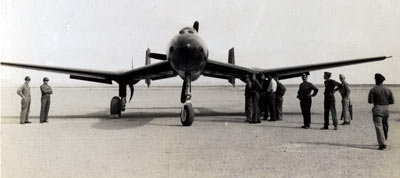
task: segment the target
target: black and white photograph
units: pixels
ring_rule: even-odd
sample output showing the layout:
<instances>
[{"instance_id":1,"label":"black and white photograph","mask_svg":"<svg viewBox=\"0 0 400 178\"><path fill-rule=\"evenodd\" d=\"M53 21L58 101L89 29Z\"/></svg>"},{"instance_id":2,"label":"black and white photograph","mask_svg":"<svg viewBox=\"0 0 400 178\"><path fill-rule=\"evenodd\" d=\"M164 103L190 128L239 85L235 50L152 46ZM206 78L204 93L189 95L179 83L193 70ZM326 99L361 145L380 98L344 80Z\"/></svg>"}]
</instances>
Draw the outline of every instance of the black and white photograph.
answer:
<instances>
[{"instance_id":1,"label":"black and white photograph","mask_svg":"<svg viewBox=\"0 0 400 178\"><path fill-rule=\"evenodd\" d=\"M6 178L210 178L370 178L400 178L400 28L400 1L353 0L347 1L312 0L308 1L244 0L199 0L150 1L126 0L0 0L0 93L1 177Z\"/></svg>"}]
</instances>

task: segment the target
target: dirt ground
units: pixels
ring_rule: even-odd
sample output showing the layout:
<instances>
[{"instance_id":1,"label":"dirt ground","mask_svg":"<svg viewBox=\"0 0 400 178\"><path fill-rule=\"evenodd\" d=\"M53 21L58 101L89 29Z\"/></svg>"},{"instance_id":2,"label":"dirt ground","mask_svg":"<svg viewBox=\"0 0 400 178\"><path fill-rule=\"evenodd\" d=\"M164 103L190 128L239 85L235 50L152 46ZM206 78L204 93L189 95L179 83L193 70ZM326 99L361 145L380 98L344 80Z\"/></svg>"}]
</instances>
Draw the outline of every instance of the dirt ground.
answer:
<instances>
[{"instance_id":1,"label":"dirt ground","mask_svg":"<svg viewBox=\"0 0 400 178\"><path fill-rule=\"evenodd\" d=\"M302 119L299 102L296 98L297 86L290 86L284 99L284 120L279 122L265 122L253 125L245 123L243 87L194 87L192 101L195 108L196 118L192 127L182 127L178 117L180 109L180 88L174 87L137 87L132 101L121 119L113 119L108 117L109 108L111 97L117 94L117 88L54 88L48 124L39 124L40 100L40 92L38 88L32 88L31 125L19 125L20 98L15 94L16 88L1 88L1 177L6 178L28 177L33 178L102 177L106 178L115 177L208 177L225 178L238 177L263 177L286 178L300 177L309 178L332 178L343 177L360 178L373 177L392 178L400 176L400 87L391 86L397 103L391 107L389 138L388 142L389 148L384 151L377 150L377 141L370 110L372 106L367 103L367 95L371 86L352 86L352 97L354 108L354 119L349 126L340 126L336 132L330 124L330 130L321 131L323 120L323 88L319 86L320 92L313 100L311 129L301 129ZM336 94L336 106L339 117L341 111L340 96Z\"/></svg>"}]
</instances>

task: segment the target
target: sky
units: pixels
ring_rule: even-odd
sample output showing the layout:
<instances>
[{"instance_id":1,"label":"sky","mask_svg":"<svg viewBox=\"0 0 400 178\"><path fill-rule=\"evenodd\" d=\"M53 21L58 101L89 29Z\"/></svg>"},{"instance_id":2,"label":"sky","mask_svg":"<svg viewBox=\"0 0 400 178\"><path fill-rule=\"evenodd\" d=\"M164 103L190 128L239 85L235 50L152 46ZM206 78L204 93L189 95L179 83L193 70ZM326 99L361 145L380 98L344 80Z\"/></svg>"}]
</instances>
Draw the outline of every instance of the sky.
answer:
<instances>
[{"instance_id":1,"label":"sky","mask_svg":"<svg viewBox=\"0 0 400 178\"><path fill-rule=\"evenodd\" d=\"M165 53L168 43L181 28L192 25L196 19L200 22L199 34L206 42L210 53L208 58L227 63L229 48L235 47L236 65L269 69L273 68L379 56L394 56L392 58L377 62L311 72L310 81L316 84L323 84L323 71L332 71L332 78L338 81L338 74L343 73L350 84L374 84L374 73L382 73L386 78L385 84L400 84L400 10L400 0L350 0L346 1L316 0L301 1L291 0L280 1L266 0L262 1L246 0L241 1L215 0L194 1L190 0L153 1L133 0L0 0L0 61L112 71L122 71L143 66L145 61L145 49L150 48L152 52ZM40 84L44 76L50 77L50 85L93 85L93 83L69 79L69 75L5 67L1 66L1 85L21 85L26 75L31 75L31 85ZM227 81L203 76L193 84L214 84L229 85ZM182 84L180 78L153 81L152 85ZM288 84L296 84L301 82L300 77L283 81ZM144 80L138 84L143 85ZM101 86L105 84L95 84Z\"/></svg>"}]
</instances>

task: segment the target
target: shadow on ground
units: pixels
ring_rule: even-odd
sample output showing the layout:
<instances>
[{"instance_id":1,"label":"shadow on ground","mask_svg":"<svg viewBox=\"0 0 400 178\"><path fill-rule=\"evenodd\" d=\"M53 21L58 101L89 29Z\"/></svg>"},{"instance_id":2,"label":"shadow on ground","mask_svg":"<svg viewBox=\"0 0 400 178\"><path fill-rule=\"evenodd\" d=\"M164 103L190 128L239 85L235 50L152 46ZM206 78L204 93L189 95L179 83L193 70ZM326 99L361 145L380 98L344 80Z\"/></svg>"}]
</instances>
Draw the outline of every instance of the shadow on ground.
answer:
<instances>
[{"instance_id":1,"label":"shadow on ground","mask_svg":"<svg viewBox=\"0 0 400 178\"><path fill-rule=\"evenodd\" d=\"M345 144L337 143L321 142L292 142L290 143L301 144L307 144L320 146L321 145L331 146L344 147L360 149L375 150L377 150L377 145L370 145L354 144Z\"/></svg>"}]
</instances>

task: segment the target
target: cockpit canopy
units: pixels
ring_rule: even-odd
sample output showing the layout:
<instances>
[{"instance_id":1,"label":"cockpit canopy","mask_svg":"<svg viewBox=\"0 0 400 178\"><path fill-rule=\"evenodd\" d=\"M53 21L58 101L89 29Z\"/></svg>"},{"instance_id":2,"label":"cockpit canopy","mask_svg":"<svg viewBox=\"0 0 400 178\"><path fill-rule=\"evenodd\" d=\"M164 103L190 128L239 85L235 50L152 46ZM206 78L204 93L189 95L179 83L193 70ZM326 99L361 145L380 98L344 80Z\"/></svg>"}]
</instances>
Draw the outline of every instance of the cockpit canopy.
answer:
<instances>
[{"instance_id":1,"label":"cockpit canopy","mask_svg":"<svg viewBox=\"0 0 400 178\"><path fill-rule=\"evenodd\" d=\"M198 32L193 28L189 27L188 27L186 27L182 29L179 31L179 34L194 34Z\"/></svg>"}]
</instances>

